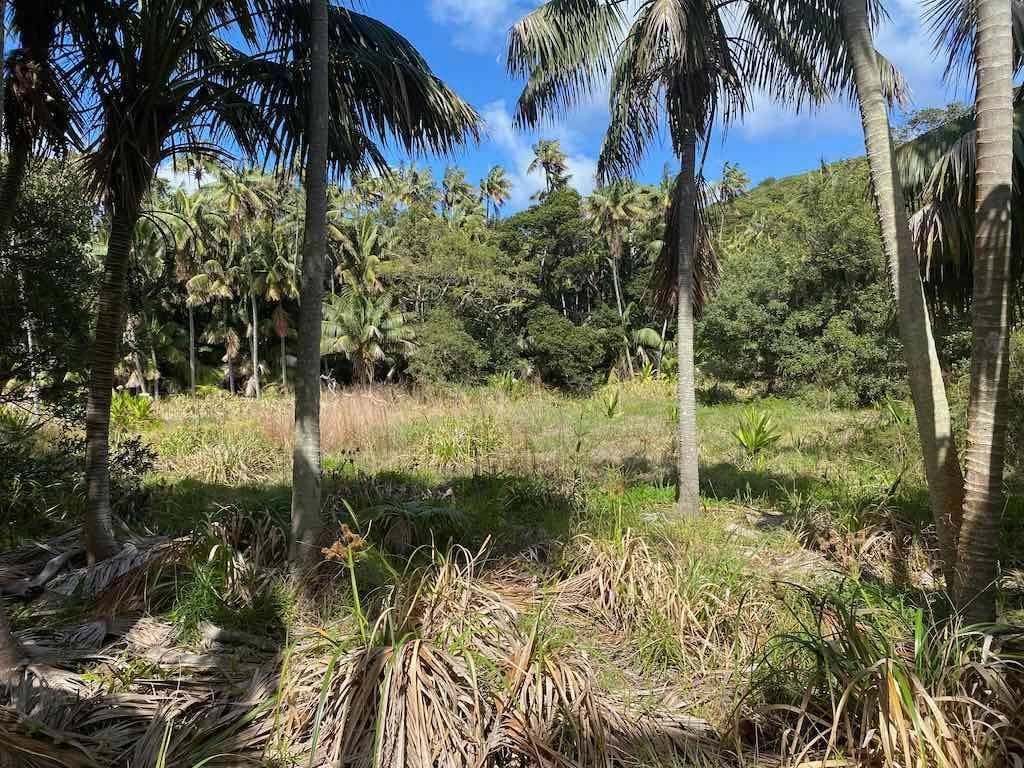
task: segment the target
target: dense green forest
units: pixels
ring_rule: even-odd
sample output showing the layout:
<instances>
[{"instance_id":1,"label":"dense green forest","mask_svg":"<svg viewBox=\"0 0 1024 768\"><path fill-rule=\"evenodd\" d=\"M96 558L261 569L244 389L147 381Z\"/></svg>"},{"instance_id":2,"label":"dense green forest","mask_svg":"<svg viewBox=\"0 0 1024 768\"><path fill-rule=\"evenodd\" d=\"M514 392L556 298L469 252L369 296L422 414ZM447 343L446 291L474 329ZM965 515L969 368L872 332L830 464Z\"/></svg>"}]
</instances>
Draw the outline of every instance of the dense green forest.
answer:
<instances>
[{"instance_id":1,"label":"dense green forest","mask_svg":"<svg viewBox=\"0 0 1024 768\"><path fill-rule=\"evenodd\" d=\"M614 377L674 375L673 321L650 300L669 194L667 180L657 188L624 181L583 198L567 180L526 210L503 218L497 215L508 184L492 199L452 167L438 184L428 172L407 166L386 177L366 177L330 192L330 285L325 316L323 375L340 385L381 380L418 385L483 383L493 376L508 375L582 393ZM867 406L904 393L905 377L864 160L851 160L748 190L743 170L727 165L732 184L719 183L711 215L721 280L697 331L699 369L711 379L785 394L826 386L845 404ZM293 365L302 213L301 189L289 180L214 166L194 170L194 184L155 191L136 240L118 382L122 386L160 396L191 390L190 356L195 353L195 384L255 396L253 343L264 389L287 390ZM50 386L64 380L83 381L88 318L104 246L99 225L85 205L54 222L49 212L55 196L75 198L74 175L69 166L42 164L18 214L18 232L26 232L25 247L7 261L10 315L2 366L8 380L31 360ZM951 368L967 358L961 321L940 328L945 362ZM30 248L45 227L49 232L47 252ZM17 283L18 272L50 277Z\"/></svg>"}]
</instances>

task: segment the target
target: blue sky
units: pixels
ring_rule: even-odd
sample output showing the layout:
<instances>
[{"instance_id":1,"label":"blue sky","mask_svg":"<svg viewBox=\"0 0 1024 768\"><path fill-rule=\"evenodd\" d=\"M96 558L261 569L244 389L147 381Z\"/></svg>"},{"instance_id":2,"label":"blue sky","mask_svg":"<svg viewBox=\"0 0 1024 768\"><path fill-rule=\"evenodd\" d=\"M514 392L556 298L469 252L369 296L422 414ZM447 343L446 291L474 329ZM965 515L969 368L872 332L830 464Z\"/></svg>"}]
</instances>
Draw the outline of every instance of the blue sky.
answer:
<instances>
[{"instance_id":1,"label":"blue sky","mask_svg":"<svg viewBox=\"0 0 1024 768\"><path fill-rule=\"evenodd\" d=\"M504 38L511 23L538 3L533 0L366 0L356 6L396 28L417 46L438 74L479 110L487 122L487 134L479 146L468 149L450 161L466 168L474 181L483 176L491 165L499 163L507 168L515 184L510 210L523 208L542 183L542 178L525 173L531 157L530 147L539 135L560 139L569 156L574 186L585 192L592 188L594 167L607 117L604 95L536 134L515 131L511 117L520 84L509 79L503 68ZM755 181L797 173L817 166L822 159L830 161L863 153L863 141L858 114L845 104L833 104L814 114L796 114L760 98L744 122L731 128L726 137L717 136L710 145L705 170L708 178L716 178L724 160L740 164ZM914 107L941 105L960 95L942 83L942 63L933 57L929 34L920 17L920 0L888 0L891 22L878 31L876 44L907 75L914 93ZM645 180L656 181L671 156L667 146L654 147L640 174ZM440 173L445 161L426 161Z\"/></svg>"}]
</instances>

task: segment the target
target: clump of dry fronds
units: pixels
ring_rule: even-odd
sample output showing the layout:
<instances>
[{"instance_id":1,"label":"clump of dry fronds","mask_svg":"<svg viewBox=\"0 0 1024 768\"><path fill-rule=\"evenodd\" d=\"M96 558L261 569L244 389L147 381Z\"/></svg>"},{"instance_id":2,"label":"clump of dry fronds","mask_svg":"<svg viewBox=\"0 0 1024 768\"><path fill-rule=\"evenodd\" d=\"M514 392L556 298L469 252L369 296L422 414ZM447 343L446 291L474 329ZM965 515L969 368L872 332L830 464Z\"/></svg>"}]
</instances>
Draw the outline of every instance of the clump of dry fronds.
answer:
<instances>
[{"instance_id":1,"label":"clump of dry fronds","mask_svg":"<svg viewBox=\"0 0 1024 768\"><path fill-rule=\"evenodd\" d=\"M364 766L386 765L395 768L461 768L478 764L481 732L488 718L472 666L466 659L455 656L427 641L413 640L360 649L344 654L338 653L305 667L285 688L289 706L291 739L302 755L312 755L316 764Z\"/></svg>"},{"instance_id":2,"label":"clump of dry fronds","mask_svg":"<svg viewBox=\"0 0 1024 768\"><path fill-rule=\"evenodd\" d=\"M210 525L210 536L213 542L208 555L208 561L218 561L224 566L225 582L224 600L230 605L251 606L257 596L265 592L277 575L277 570L287 559L288 549L287 536L283 528L267 512L252 512L224 506L216 519Z\"/></svg>"}]
</instances>

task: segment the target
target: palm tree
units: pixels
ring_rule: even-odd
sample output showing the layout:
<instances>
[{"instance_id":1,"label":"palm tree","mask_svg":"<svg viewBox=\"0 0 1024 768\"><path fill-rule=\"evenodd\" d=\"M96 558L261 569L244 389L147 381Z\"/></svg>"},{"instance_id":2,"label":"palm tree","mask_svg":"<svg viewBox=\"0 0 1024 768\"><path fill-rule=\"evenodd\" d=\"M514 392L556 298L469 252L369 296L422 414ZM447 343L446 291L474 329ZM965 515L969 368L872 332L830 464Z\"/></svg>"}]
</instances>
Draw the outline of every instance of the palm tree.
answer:
<instances>
[{"instance_id":1,"label":"palm tree","mask_svg":"<svg viewBox=\"0 0 1024 768\"><path fill-rule=\"evenodd\" d=\"M956 535L961 514L963 481L954 439L949 408L918 263L915 254L898 172L888 116L888 100L872 39L871 12L865 0L843 0L839 7L840 34L853 72L853 82L864 125L865 141L882 238L896 299L899 324L924 457L930 495L948 580L952 580Z\"/></svg>"},{"instance_id":2,"label":"palm tree","mask_svg":"<svg viewBox=\"0 0 1024 768\"><path fill-rule=\"evenodd\" d=\"M623 317L625 305L621 287L620 274L624 246L633 225L642 223L647 217L643 196L636 184L620 181L596 191L584 201L584 214L590 223L593 233L606 243L609 251L614 290L619 317Z\"/></svg>"},{"instance_id":3,"label":"palm tree","mask_svg":"<svg viewBox=\"0 0 1024 768\"><path fill-rule=\"evenodd\" d=\"M693 321L701 281L695 278L700 242L696 236L700 217L697 206L702 199L696 148L706 141L717 116L726 122L741 113L746 103L746 87L756 84L788 99L806 99L821 89L811 61L792 43L801 37L781 34L775 13L765 13L767 0L643 0L627 30L622 4L613 0L550 0L518 22L511 32L508 61L510 72L528 78L516 110L519 124L537 126L548 112L571 108L612 75L611 122L599 159L599 175L606 179L625 177L638 165L650 141L660 132L664 109L672 145L682 165L674 189L666 253L675 255L664 274L672 277L677 306L677 338L679 373L678 514L691 516L700 510L693 352ZM725 15L735 9L739 5L744 13L737 26L741 37L728 28Z\"/></svg>"},{"instance_id":4,"label":"palm tree","mask_svg":"<svg viewBox=\"0 0 1024 768\"><path fill-rule=\"evenodd\" d=\"M300 565L315 557L320 514L319 369L323 288L322 266L326 256L326 177L329 169L337 173L359 171L371 164L382 170L387 166L377 142L395 141L410 151L429 149L446 152L479 133L478 114L434 76L425 60L402 36L370 17L317 0L312 7L303 0L279 1L269 21L271 34L281 55L253 63L274 125L282 136L281 156L305 159L307 192L298 335L299 360L296 381L292 514L292 561Z\"/></svg>"},{"instance_id":5,"label":"palm tree","mask_svg":"<svg viewBox=\"0 0 1024 768\"><path fill-rule=\"evenodd\" d=\"M941 35L951 42L951 64L968 59L976 65L976 186L972 321L973 335L971 387L966 460L967 472L961 525L957 545L956 601L969 620L988 623L996 618L995 589L999 520L1002 507L1008 400L1010 298L1012 265L1011 230L1013 176L1013 83L1015 59L1011 0L976 0L968 16L960 4L934 3Z\"/></svg>"},{"instance_id":6,"label":"palm tree","mask_svg":"<svg viewBox=\"0 0 1024 768\"><path fill-rule=\"evenodd\" d=\"M495 222L500 218L500 210L508 200L511 193L511 182L507 177L505 169L499 165L492 167L488 174L480 183L480 191L488 205L488 210L493 207Z\"/></svg>"},{"instance_id":7,"label":"palm tree","mask_svg":"<svg viewBox=\"0 0 1024 768\"><path fill-rule=\"evenodd\" d=\"M528 173L532 173L539 169L543 171L545 178L545 191L537 195L538 199L543 199L554 191L564 188L568 185L570 177L568 173L568 161L566 156L557 140L546 140L542 139L533 146L534 158L528 167Z\"/></svg>"},{"instance_id":8,"label":"palm tree","mask_svg":"<svg viewBox=\"0 0 1024 768\"><path fill-rule=\"evenodd\" d=\"M220 311L215 313L203 332L202 339L209 343L220 344L224 345L225 353L222 359L225 364L230 394L236 394L235 373L235 366L241 351L241 339L233 321L234 310L230 307L222 307Z\"/></svg>"},{"instance_id":9,"label":"palm tree","mask_svg":"<svg viewBox=\"0 0 1024 768\"><path fill-rule=\"evenodd\" d=\"M381 263L389 256L390 246L387 232L375 222L372 214L366 214L346 230L339 231L339 237L342 247L342 260L337 269L338 276L355 291L377 293L382 288L378 275Z\"/></svg>"},{"instance_id":10,"label":"palm tree","mask_svg":"<svg viewBox=\"0 0 1024 768\"><path fill-rule=\"evenodd\" d=\"M445 217L451 221L455 219L458 211L465 208L469 202L475 198L471 185L467 182L465 170L454 167L448 167L445 171L442 182L442 206Z\"/></svg>"},{"instance_id":11,"label":"palm tree","mask_svg":"<svg viewBox=\"0 0 1024 768\"><path fill-rule=\"evenodd\" d=\"M728 203L735 200L746 192L750 182L750 178L738 165L726 162L723 167L722 179L718 184L718 198L721 202Z\"/></svg>"},{"instance_id":12,"label":"palm tree","mask_svg":"<svg viewBox=\"0 0 1024 768\"><path fill-rule=\"evenodd\" d=\"M347 287L340 295L329 297L325 305L321 349L324 354L344 353L352 363L356 380L371 387L374 382L376 366L394 353L408 352L412 346L413 332L406 324L405 314L395 307L393 295L385 292L376 296Z\"/></svg>"},{"instance_id":13,"label":"palm tree","mask_svg":"<svg viewBox=\"0 0 1024 768\"><path fill-rule=\"evenodd\" d=\"M199 273L200 267L206 260L211 248L218 240L218 232L223 229L225 222L219 211L211 205L207 195L200 192L191 194L180 188L172 195L168 209L168 224L174 238L176 273L179 280L186 285ZM195 309L198 303L193 300L193 295L190 291L185 300L188 318L189 346L189 376L190 394L195 394L197 373L196 346Z\"/></svg>"},{"instance_id":14,"label":"palm tree","mask_svg":"<svg viewBox=\"0 0 1024 768\"><path fill-rule=\"evenodd\" d=\"M101 6L90 23L76 30L76 42L82 51L80 73L90 108L103 123L83 159L93 187L110 210L110 233L97 306L86 421L87 510L84 531L89 562L105 559L118 550L111 519L108 456L109 416L116 349L121 332L125 279L135 226L159 165L167 158L189 150L198 154L211 152L206 136L228 136L243 153L254 154L259 145L260 110L243 96L240 65L246 55L227 41L226 36L236 28L247 43L256 46L256 36L245 6L232 0L218 0L196 5L175 0L156 0L136 5Z\"/></svg>"}]
</instances>

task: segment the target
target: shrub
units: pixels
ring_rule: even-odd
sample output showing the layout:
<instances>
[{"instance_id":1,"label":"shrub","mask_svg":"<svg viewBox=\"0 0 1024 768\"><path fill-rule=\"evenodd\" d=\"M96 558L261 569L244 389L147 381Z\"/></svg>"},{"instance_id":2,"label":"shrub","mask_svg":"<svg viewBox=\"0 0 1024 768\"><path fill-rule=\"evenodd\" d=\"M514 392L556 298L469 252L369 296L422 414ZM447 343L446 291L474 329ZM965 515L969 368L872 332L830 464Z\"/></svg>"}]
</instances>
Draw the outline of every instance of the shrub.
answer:
<instances>
[{"instance_id":1,"label":"shrub","mask_svg":"<svg viewBox=\"0 0 1024 768\"><path fill-rule=\"evenodd\" d=\"M775 429L774 420L770 413L763 411L751 406L744 410L740 418L738 426L732 435L749 456L753 456L774 446L781 438L781 434Z\"/></svg>"},{"instance_id":2,"label":"shrub","mask_svg":"<svg viewBox=\"0 0 1024 768\"><path fill-rule=\"evenodd\" d=\"M463 322L448 309L437 309L428 313L416 330L417 345L409 360L408 373L413 380L423 383L451 382L462 383L474 383L480 380L490 361L489 355L466 330Z\"/></svg>"},{"instance_id":3,"label":"shrub","mask_svg":"<svg viewBox=\"0 0 1024 768\"><path fill-rule=\"evenodd\" d=\"M588 391L594 386L599 365L604 356L604 350L599 332L587 326L578 326L549 306L536 307L528 316L527 326L531 356L535 361L544 381L560 388L580 392Z\"/></svg>"},{"instance_id":4,"label":"shrub","mask_svg":"<svg viewBox=\"0 0 1024 768\"><path fill-rule=\"evenodd\" d=\"M116 430L123 431L133 431L138 430L153 421L152 406L152 400L149 396L134 395L126 391L116 391L112 397L110 411L111 426Z\"/></svg>"}]
</instances>

